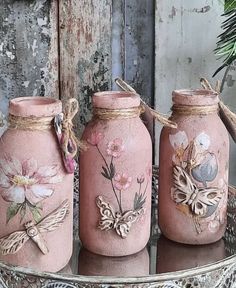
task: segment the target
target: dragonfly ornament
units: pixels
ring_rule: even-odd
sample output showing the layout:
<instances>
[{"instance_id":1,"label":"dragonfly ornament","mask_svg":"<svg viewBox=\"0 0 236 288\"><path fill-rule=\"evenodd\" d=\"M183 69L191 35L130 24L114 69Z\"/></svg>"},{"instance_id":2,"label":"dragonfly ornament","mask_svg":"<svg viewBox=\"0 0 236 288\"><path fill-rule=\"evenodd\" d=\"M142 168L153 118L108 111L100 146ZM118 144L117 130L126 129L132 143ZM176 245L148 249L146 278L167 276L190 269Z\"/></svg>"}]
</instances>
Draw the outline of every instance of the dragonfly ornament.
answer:
<instances>
[{"instance_id":1,"label":"dragonfly ornament","mask_svg":"<svg viewBox=\"0 0 236 288\"><path fill-rule=\"evenodd\" d=\"M50 251L47 247L46 243L41 234L42 233L52 232L58 228L63 224L66 217L69 213L69 201L65 200L59 207L52 212L39 222L36 224L32 221L27 222L24 224L25 230L13 232L13 233L0 239L0 250L3 255L14 254L18 252L22 248L26 242L30 239L36 244L43 254L46 254Z\"/></svg>"}]
</instances>

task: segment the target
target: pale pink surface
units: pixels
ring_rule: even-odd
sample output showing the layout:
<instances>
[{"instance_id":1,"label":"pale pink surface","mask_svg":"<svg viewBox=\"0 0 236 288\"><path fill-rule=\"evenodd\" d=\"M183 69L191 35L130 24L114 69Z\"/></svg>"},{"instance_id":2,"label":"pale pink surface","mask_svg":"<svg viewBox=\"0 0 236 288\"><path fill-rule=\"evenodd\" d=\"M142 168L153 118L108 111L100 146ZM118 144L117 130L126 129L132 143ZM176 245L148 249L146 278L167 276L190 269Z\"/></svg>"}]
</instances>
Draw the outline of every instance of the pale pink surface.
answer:
<instances>
[{"instance_id":1,"label":"pale pink surface","mask_svg":"<svg viewBox=\"0 0 236 288\"><path fill-rule=\"evenodd\" d=\"M107 162L107 167L103 159L99 153L97 147L93 145L89 145L89 149L80 154L80 215L79 219L80 223L80 238L85 248L95 253L110 256L121 256L133 254L143 249L148 241L150 233L151 199L151 182L146 174L146 167L151 167L152 161L152 157L151 140L147 130L139 117L134 118L110 120L95 120L90 121L85 130L82 137L83 140L91 139L92 133L100 133L104 136L97 145L101 153ZM110 165L111 158L115 168L115 174L113 180L114 188L119 199L121 196L122 208L123 212L128 211L133 209L135 193L139 191L140 184L136 180L142 174L146 177L143 186L147 185L146 194L145 213L137 222L133 223L128 236L124 239L117 235L114 229L109 231L103 231L97 228L101 216L98 208L96 204L96 197L101 196L112 205L115 211L119 213L119 206L116 200L109 180L102 176L102 165L106 170ZM101 105L105 108L115 109L116 104L130 108L126 98L121 101L122 97L119 98L117 103L113 91L113 97L109 98L109 92L106 92L108 103L102 99ZM134 103L132 98L131 104L138 106L140 102L138 102L135 95ZM96 100L96 107L100 104L98 94Z\"/></svg>"},{"instance_id":2,"label":"pale pink surface","mask_svg":"<svg viewBox=\"0 0 236 288\"><path fill-rule=\"evenodd\" d=\"M107 147L107 154L115 158L116 158L120 157L123 150L124 150L124 146L123 141L121 138L117 138L113 140L108 142Z\"/></svg>"},{"instance_id":3,"label":"pale pink surface","mask_svg":"<svg viewBox=\"0 0 236 288\"><path fill-rule=\"evenodd\" d=\"M214 242L220 239L224 234L226 226L226 217L228 173L229 151L229 143L228 134L222 122L216 113L202 116L196 115L173 115L171 119L178 124L178 128L174 129L165 127L162 130L160 140L160 158L159 189L159 223L161 230L166 237L175 241L188 244L205 244ZM187 142L189 143L195 138L195 145L193 149L199 151L194 160L195 164L204 163L210 166L217 163L218 171L214 180L207 183L209 187L220 187L218 183L224 179L224 188L221 188L225 196L219 202L218 207L214 213L206 218L199 218L202 224L203 232L197 233L194 225L193 217L189 217L186 206L179 206L172 200L173 174L173 162L182 165L184 160L187 156L185 150L187 146ZM216 211L220 215L224 214L216 225L214 218ZM216 103L216 99L212 100L209 96L206 100L206 104L211 103L209 99ZM180 101L179 93L177 99L173 92L176 102ZM204 185L196 181L194 183L201 187ZM187 100L184 98L184 104L187 105ZM204 102L204 94L200 100ZM192 95L189 104L192 104ZM195 100L196 96L193 96Z\"/></svg>"},{"instance_id":4,"label":"pale pink surface","mask_svg":"<svg viewBox=\"0 0 236 288\"><path fill-rule=\"evenodd\" d=\"M6 198L0 197L0 238L18 230L25 230L24 225L27 221L32 220L32 216L28 210L22 222L19 213L6 224L7 209L11 203L6 201L21 202L25 197L30 199L33 203L41 201L42 209L42 217L44 217L57 208L67 198L70 204L70 212L62 226L53 232L43 233L42 236L46 242L50 253L43 255L32 240L28 240L21 250L15 254L4 256L0 255L0 260L13 265L17 265L34 269L40 271L49 271L54 272L59 270L67 264L71 256L73 239L72 235L73 211L73 175L67 174L65 172L54 131L34 131L12 130L8 129L3 135L0 142L0 158L3 162L7 154L11 156L11 160L8 159L8 165L3 165L0 176L1 195ZM18 175L14 183L27 185L9 185L9 177ZM56 103L56 108L51 106L50 111L61 112ZM24 107L24 113L31 114L29 105L28 110ZM44 105L40 105L37 111L40 113L40 108ZM6 186L5 192L3 192L4 182ZM15 111L11 106L11 112ZM44 108L40 116L43 116ZM63 253L58 253L58 251L63 251Z\"/></svg>"}]
</instances>

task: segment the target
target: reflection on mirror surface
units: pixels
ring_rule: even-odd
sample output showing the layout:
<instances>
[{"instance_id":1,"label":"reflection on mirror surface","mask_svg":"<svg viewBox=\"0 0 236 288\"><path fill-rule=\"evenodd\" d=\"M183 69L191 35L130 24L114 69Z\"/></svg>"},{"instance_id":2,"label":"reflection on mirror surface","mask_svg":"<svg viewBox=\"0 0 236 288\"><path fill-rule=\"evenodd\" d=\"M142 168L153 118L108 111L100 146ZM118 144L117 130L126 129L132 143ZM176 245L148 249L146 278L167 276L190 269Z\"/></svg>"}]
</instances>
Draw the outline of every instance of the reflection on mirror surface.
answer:
<instances>
[{"instance_id":1,"label":"reflection on mirror surface","mask_svg":"<svg viewBox=\"0 0 236 288\"><path fill-rule=\"evenodd\" d=\"M136 276L134 277L141 276L145 276L149 275L149 256L148 252L146 248L138 253L132 255L121 257L109 257L95 254L90 252L83 248L79 252L79 258L78 271L80 275L95 276L118 276L129 277Z\"/></svg>"}]
</instances>

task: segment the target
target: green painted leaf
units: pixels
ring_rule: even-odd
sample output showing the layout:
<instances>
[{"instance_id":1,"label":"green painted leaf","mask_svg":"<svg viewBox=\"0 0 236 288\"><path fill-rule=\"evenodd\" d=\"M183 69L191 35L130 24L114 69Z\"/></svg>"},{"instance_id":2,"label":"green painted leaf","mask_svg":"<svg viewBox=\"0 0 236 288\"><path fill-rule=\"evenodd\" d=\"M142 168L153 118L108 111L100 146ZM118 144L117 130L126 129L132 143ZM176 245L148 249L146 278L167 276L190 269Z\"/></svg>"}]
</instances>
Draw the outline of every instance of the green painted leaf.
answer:
<instances>
[{"instance_id":1,"label":"green painted leaf","mask_svg":"<svg viewBox=\"0 0 236 288\"><path fill-rule=\"evenodd\" d=\"M146 201L145 193L143 194L135 193L134 202L134 210L138 210L142 208L144 205Z\"/></svg>"},{"instance_id":2,"label":"green painted leaf","mask_svg":"<svg viewBox=\"0 0 236 288\"><path fill-rule=\"evenodd\" d=\"M19 211L19 210L23 204L15 203L11 203L7 210L6 220L7 224Z\"/></svg>"},{"instance_id":3,"label":"green painted leaf","mask_svg":"<svg viewBox=\"0 0 236 288\"><path fill-rule=\"evenodd\" d=\"M27 211L26 207L27 209L26 203L22 203L24 204L20 207L20 214L21 218L20 222L22 222L26 214L26 209Z\"/></svg>"},{"instance_id":4,"label":"green painted leaf","mask_svg":"<svg viewBox=\"0 0 236 288\"><path fill-rule=\"evenodd\" d=\"M103 166L102 165L103 172L100 173L106 178L110 180L111 179L108 169Z\"/></svg>"},{"instance_id":5,"label":"green painted leaf","mask_svg":"<svg viewBox=\"0 0 236 288\"><path fill-rule=\"evenodd\" d=\"M115 167L113 163L111 161L110 166L110 178L112 179L115 175Z\"/></svg>"},{"instance_id":6,"label":"green painted leaf","mask_svg":"<svg viewBox=\"0 0 236 288\"><path fill-rule=\"evenodd\" d=\"M32 207L30 207L30 210L35 221L37 224L42 218L42 217L39 209L35 206L34 208Z\"/></svg>"}]
</instances>

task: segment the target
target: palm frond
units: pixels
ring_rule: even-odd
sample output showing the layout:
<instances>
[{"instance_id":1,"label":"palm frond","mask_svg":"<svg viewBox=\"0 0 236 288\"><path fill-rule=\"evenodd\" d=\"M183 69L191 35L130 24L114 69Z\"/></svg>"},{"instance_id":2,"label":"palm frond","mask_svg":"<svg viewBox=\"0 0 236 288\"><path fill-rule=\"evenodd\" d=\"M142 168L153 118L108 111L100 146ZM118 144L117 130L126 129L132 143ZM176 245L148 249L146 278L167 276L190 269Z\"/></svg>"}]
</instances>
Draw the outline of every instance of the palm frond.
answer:
<instances>
[{"instance_id":1,"label":"palm frond","mask_svg":"<svg viewBox=\"0 0 236 288\"><path fill-rule=\"evenodd\" d=\"M215 50L214 49L215 54L218 58L219 59L223 58L223 63L215 72L213 76L213 77L224 68L230 65L236 58L236 0L225 0L225 12L222 16L227 18L228 19L224 20L221 26L224 31L218 36L219 40L217 43L217 46Z\"/></svg>"}]
</instances>

